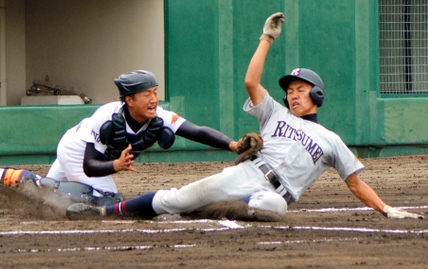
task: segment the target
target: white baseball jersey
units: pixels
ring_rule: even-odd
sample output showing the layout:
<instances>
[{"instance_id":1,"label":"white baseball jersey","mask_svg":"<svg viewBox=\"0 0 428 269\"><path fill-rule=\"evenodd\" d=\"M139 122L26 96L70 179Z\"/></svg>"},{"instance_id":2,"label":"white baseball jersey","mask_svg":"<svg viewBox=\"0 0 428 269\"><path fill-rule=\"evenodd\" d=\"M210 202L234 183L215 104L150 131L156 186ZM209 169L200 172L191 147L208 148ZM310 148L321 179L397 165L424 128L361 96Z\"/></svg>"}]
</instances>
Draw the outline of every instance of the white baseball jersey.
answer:
<instances>
[{"instance_id":1,"label":"white baseball jersey","mask_svg":"<svg viewBox=\"0 0 428 269\"><path fill-rule=\"evenodd\" d=\"M296 201L307 188L315 182L320 175L330 167L335 167L342 179L346 179L350 174L363 170L363 166L337 135L318 124L292 115L288 109L277 102L267 93L265 97L258 106L253 106L249 98L244 105L244 110L256 116L260 124L260 131L264 141L264 145L260 155L274 170L279 177L281 183ZM168 213L172 214L188 212L212 203L230 200L245 200L250 207L274 211L283 215L287 210L287 203L282 195L278 194L273 185L265 179L264 174L253 161L248 160L237 165L226 168L220 173L205 178L187 185L179 189L161 190L154 195L152 203L154 211L158 214Z\"/></svg>"},{"instance_id":2,"label":"white baseball jersey","mask_svg":"<svg viewBox=\"0 0 428 269\"><path fill-rule=\"evenodd\" d=\"M106 104L97 109L91 117L83 119L80 123L68 130L61 139L58 145L57 152L57 158L46 176L58 180L76 181L87 184L103 191L117 193L117 188L111 176L97 177L89 177L84 173L83 168L84 151L86 147L86 143L94 143L96 150L103 154L106 149L107 145L101 143L100 138L100 128L105 122L110 120L113 113L119 112L124 103L119 101ZM186 119L179 116L175 113L164 109L158 106L157 109L157 116L163 119L164 126L169 127L174 133ZM140 130L134 132L126 122L126 132L132 134L137 134L142 132L148 127L149 121Z\"/></svg>"}]
</instances>

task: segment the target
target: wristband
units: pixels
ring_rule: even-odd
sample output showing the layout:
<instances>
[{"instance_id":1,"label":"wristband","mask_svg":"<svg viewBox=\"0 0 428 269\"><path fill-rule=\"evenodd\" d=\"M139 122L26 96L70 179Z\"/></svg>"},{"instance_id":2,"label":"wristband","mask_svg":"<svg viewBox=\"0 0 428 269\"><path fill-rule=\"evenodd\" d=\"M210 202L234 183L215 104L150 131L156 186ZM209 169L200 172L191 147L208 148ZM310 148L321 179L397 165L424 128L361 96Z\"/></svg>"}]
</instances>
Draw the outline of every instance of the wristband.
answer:
<instances>
[{"instance_id":1,"label":"wristband","mask_svg":"<svg viewBox=\"0 0 428 269\"><path fill-rule=\"evenodd\" d=\"M261 40L265 40L269 42L271 44L273 43L274 39L271 35L267 34L265 34L263 33L260 37L259 39Z\"/></svg>"}]
</instances>

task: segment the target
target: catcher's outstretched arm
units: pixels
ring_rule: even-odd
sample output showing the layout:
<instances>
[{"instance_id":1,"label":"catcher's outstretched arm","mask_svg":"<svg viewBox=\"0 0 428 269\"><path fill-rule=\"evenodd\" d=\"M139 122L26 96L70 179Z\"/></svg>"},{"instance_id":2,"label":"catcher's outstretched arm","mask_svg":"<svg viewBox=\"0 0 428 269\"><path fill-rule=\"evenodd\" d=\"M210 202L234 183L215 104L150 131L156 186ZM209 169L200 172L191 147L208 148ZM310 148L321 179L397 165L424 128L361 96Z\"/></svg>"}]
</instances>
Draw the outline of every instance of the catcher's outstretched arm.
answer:
<instances>
[{"instance_id":1,"label":"catcher's outstretched arm","mask_svg":"<svg viewBox=\"0 0 428 269\"><path fill-rule=\"evenodd\" d=\"M196 125L191 122L187 120L177 129L176 134L190 140L211 146L212 147L235 151L235 150L231 148L231 143L233 140L224 134L216 130L209 127Z\"/></svg>"}]
</instances>

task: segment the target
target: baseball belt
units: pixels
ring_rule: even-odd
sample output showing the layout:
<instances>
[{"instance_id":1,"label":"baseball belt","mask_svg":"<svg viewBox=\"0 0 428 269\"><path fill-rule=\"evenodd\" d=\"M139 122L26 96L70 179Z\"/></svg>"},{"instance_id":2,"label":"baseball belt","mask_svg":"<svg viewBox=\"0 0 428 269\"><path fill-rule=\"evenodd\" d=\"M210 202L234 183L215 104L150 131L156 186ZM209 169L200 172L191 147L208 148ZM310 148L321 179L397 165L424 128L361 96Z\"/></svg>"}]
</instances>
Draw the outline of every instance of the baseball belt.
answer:
<instances>
[{"instance_id":1,"label":"baseball belt","mask_svg":"<svg viewBox=\"0 0 428 269\"><path fill-rule=\"evenodd\" d=\"M265 179L271 184L273 185L277 193L279 194L286 200L287 204L289 204L295 201L293 197L291 195L287 190L280 182L277 175L273 169L261 158L256 155L254 155L250 160L261 170L264 175Z\"/></svg>"}]
</instances>

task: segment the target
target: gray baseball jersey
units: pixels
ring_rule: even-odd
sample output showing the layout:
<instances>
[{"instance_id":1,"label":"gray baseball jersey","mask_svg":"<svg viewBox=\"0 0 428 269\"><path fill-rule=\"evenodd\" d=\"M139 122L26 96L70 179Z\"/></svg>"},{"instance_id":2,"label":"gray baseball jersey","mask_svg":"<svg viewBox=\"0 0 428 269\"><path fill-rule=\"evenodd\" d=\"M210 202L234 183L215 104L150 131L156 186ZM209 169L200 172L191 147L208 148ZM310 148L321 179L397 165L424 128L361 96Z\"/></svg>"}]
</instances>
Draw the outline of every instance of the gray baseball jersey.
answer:
<instances>
[{"instance_id":1,"label":"gray baseball jersey","mask_svg":"<svg viewBox=\"0 0 428 269\"><path fill-rule=\"evenodd\" d=\"M222 172L191 183L179 189L161 190L154 195L152 205L154 210L157 214L190 212L203 206L220 201L233 200L245 200L250 207L274 211L284 215L287 209L287 203L283 197L284 192L291 195L293 201L297 201L303 192L325 171L333 166L344 180L351 174L363 170L363 166L337 135L318 124L292 115L288 109L277 102L267 93L262 102L254 107L249 99L244 105L244 110L258 117L260 124L260 131L265 143L260 154L261 158L273 168L278 176L282 186L277 189L267 181L263 172L257 166L258 159L254 161L248 160L237 165L225 168Z\"/></svg>"},{"instance_id":2,"label":"gray baseball jersey","mask_svg":"<svg viewBox=\"0 0 428 269\"><path fill-rule=\"evenodd\" d=\"M339 136L319 124L295 116L285 107L277 102L267 93L262 102L256 106L253 106L249 98L244 105L244 110L257 117L260 125L260 132L264 142L264 147L260 150L264 159L275 171L278 175L280 181L296 200L302 195L304 191L314 183L321 174L331 167L335 168L342 179L345 180L350 174L361 171L364 167L361 163L343 142Z\"/></svg>"}]
</instances>

